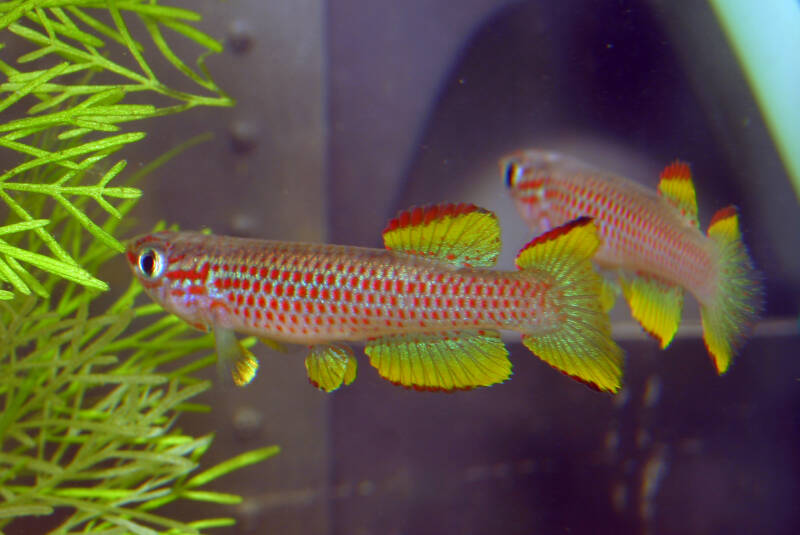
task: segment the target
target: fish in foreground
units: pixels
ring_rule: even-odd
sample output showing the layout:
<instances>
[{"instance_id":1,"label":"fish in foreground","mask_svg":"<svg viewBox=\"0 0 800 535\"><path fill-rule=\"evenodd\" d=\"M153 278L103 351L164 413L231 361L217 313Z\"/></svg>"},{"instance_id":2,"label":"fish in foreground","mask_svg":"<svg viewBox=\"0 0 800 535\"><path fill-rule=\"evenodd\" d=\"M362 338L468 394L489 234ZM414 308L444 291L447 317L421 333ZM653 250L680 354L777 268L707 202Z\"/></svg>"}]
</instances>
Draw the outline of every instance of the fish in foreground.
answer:
<instances>
[{"instance_id":1,"label":"fish in foreground","mask_svg":"<svg viewBox=\"0 0 800 535\"><path fill-rule=\"evenodd\" d=\"M618 271L623 293L636 320L666 348L677 331L682 311L684 288L700 302L704 341L720 375L727 370L734 355L764 305L761 282L741 238L736 207L721 208L713 217L706 236L699 229L695 192L688 164L676 161L667 166L661 174L657 192L626 179L597 170L578 160L552 152L537 150L522 150L500 160L501 173L522 217L533 230L546 231L557 225L580 216L590 216L595 220L602 243L594 259L600 267ZM614 293L606 287L604 305L607 310L613 306Z\"/></svg>"},{"instance_id":2,"label":"fish in foreground","mask_svg":"<svg viewBox=\"0 0 800 535\"><path fill-rule=\"evenodd\" d=\"M602 281L590 262L599 244L596 228L589 218L579 218L531 241L516 257L517 272L491 270L500 251L500 229L495 214L470 204L447 204L412 208L393 219L382 234L386 249L259 240L167 231L139 237L128 243L127 254L132 270L155 301L196 328L214 332L219 359L232 359L234 380L239 385L250 383L257 369L257 360L238 342L234 332L255 335L273 347L284 342L311 346L305 363L310 383L328 392L356 378L356 360L346 341L366 341L365 351L381 376L396 384L423 390L456 390L496 384L511 377L511 364L497 328L521 332L524 345L555 368L601 390L615 392L620 388L623 352L610 338L610 322L599 301Z\"/></svg>"}]
</instances>

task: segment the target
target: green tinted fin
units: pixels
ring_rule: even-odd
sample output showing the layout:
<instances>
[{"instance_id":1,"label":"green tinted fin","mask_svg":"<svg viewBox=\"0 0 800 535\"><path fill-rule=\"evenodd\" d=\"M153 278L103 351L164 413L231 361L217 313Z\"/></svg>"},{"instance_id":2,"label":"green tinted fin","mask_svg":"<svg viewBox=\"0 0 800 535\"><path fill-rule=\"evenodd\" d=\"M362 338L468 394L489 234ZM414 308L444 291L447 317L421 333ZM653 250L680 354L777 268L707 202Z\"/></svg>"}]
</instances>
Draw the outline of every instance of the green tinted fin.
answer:
<instances>
[{"instance_id":1,"label":"green tinted fin","mask_svg":"<svg viewBox=\"0 0 800 535\"><path fill-rule=\"evenodd\" d=\"M764 302L763 278L756 270L743 242L738 220L738 211L733 205L717 210L710 223L707 233L709 238L714 241L719 252L716 269L717 277L714 296L701 306L701 317L705 344L712 357L719 374L726 372L737 350L743 342L763 310Z\"/></svg>"},{"instance_id":2,"label":"green tinted fin","mask_svg":"<svg viewBox=\"0 0 800 535\"><path fill-rule=\"evenodd\" d=\"M611 324L602 302L603 280L594 270L591 260L600 244L596 228L590 218L582 217L540 235L523 248L517 256L516 263L523 270L534 270L540 278L544 273L551 281L552 287L548 292L559 320L549 329L543 332L540 328L523 329L523 344L542 360L566 374L602 391L616 392L620 389L624 357L621 348L611 339Z\"/></svg>"},{"instance_id":3,"label":"green tinted fin","mask_svg":"<svg viewBox=\"0 0 800 535\"><path fill-rule=\"evenodd\" d=\"M356 377L357 369L357 362L352 350L349 346L342 344L321 344L313 346L305 360L305 364L309 380L314 386L326 392L330 392L339 388L342 384L347 385L351 384Z\"/></svg>"},{"instance_id":4,"label":"green tinted fin","mask_svg":"<svg viewBox=\"0 0 800 535\"><path fill-rule=\"evenodd\" d=\"M248 384L255 378L258 368L258 361L254 355L246 348L241 343L237 338L233 330L214 326L213 330L215 339L215 344L219 362L230 367L233 380L237 386L243 386Z\"/></svg>"},{"instance_id":5,"label":"green tinted fin","mask_svg":"<svg viewBox=\"0 0 800 535\"><path fill-rule=\"evenodd\" d=\"M501 249L500 230L496 215L489 211L470 204L441 204L431 206L415 207L400 213L390 221L383 233L384 243L387 249L401 251L406 253L435 258L459 266L481 266L486 267L494 265Z\"/></svg>"},{"instance_id":6,"label":"green tinted fin","mask_svg":"<svg viewBox=\"0 0 800 535\"><path fill-rule=\"evenodd\" d=\"M641 274L632 275L621 273L620 278L624 295L629 304L632 316L640 323L644 330L658 340L662 349L667 348L674 336L680 323L683 301L683 289L679 286L662 280L651 275Z\"/></svg>"},{"instance_id":7,"label":"green tinted fin","mask_svg":"<svg viewBox=\"0 0 800 535\"><path fill-rule=\"evenodd\" d=\"M507 359L508 353L498 332L490 330L470 330L439 333L421 333L387 336L368 341L365 351L381 376L396 384L420 390L438 390L447 391L493 385L511 377L511 362Z\"/></svg>"}]
</instances>

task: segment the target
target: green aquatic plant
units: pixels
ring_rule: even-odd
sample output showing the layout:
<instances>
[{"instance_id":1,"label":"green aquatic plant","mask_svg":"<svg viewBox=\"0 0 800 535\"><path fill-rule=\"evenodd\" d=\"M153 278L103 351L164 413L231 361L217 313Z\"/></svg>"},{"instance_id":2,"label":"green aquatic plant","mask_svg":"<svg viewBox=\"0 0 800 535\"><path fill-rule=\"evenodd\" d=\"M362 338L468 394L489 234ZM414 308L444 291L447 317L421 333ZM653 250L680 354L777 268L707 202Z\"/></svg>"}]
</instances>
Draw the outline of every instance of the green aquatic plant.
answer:
<instances>
[{"instance_id":1,"label":"green aquatic plant","mask_svg":"<svg viewBox=\"0 0 800 535\"><path fill-rule=\"evenodd\" d=\"M195 534L202 529L232 524L230 518L207 518L183 523L155 512L160 507L178 499L230 504L241 502L240 496L206 490L202 486L220 476L276 454L276 446L251 451L195 475L199 459L212 442L212 435L193 437L175 427L180 412L209 410L207 406L190 401L208 388L210 383L193 378L192 373L214 361L214 355L186 361L188 356L213 344L209 336L191 336L184 323L172 316L164 316L156 305L132 305L141 288L135 284L103 313L90 315L91 300L82 295L62 299L57 308L72 311L66 314L50 310L34 297L3 303L3 353L0 357L0 397L4 408L0 419L0 528L19 516L54 515L59 523L52 533L157 533L153 529Z\"/></svg>"},{"instance_id":2,"label":"green aquatic plant","mask_svg":"<svg viewBox=\"0 0 800 535\"><path fill-rule=\"evenodd\" d=\"M69 250L53 234L59 219L70 218L78 221L91 236L113 250L123 251L121 243L96 223L101 214L87 214L83 201L91 198L107 217L120 218L118 204L138 197L141 191L130 187L113 187L108 184L125 168L124 160L108 161L118 150L145 137L145 131L122 131L124 124L176 113L198 106L231 106L233 102L213 81L204 66L206 55L223 50L221 43L187 23L200 20L200 15L192 11L141 0L24 0L0 3L0 50L8 51L11 38L15 49L27 50L10 63L0 58L0 70L7 78L0 86L0 113L4 117L19 117L0 125L0 147L3 161L16 160L9 166L4 164L0 176L0 199L9 209L8 221L0 229L0 279L12 287L0 293L0 299L10 299L16 293L47 296L49 292L32 273L30 267L92 288L107 289L107 284L81 266L75 258L76 250ZM174 69L203 93L175 89L160 81L144 55L145 45L158 51ZM191 40L202 49L194 71L173 52L162 30L169 29ZM133 38L129 24L135 18L151 41L145 44ZM149 100L159 104L127 102L134 93L138 101ZM122 59L133 58L132 65L125 65ZM96 172L105 165L106 173ZM101 179L89 181L90 175Z\"/></svg>"},{"instance_id":3,"label":"green aquatic plant","mask_svg":"<svg viewBox=\"0 0 800 535\"><path fill-rule=\"evenodd\" d=\"M210 386L193 373L214 361L212 337L190 332L189 327L152 304L135 304L142 288L135 282L112 303L101 291L109 288L98 274L124 248L117 237L141 193L135 186L138 180L204 137L195 138L124 178L125 160L114 157L128 145L144 138L146 132L128 130L129 124L202 106L230 106L234 103L214 83L203 65L206 55L223 50L221 44L191 25L201 17L190 10L160 5L154 0L35 0L0 2L0 118L0 205L6 208L0 235L0 347L0 531L33 516L43 516L52 533L198 533L234 522L228 518L204 518L183 522L161 513L162 507L178 499L227 504L240 502L240 496L205 489L207 483L238 468L262 461L278 452L274 446L248 452L200 472L199 459L212 443L212 435L193 437L176 426L181 412L209 410L193 399ZM159 53L170 67L198 90L177 89L160 81L147 58ZM164 28L200 47L196 70L187 66L170 48ZM11 48L20 52L13 61L6 56ZM149 40L135 40L134 32Z\"/></svg>"}]
</instances>

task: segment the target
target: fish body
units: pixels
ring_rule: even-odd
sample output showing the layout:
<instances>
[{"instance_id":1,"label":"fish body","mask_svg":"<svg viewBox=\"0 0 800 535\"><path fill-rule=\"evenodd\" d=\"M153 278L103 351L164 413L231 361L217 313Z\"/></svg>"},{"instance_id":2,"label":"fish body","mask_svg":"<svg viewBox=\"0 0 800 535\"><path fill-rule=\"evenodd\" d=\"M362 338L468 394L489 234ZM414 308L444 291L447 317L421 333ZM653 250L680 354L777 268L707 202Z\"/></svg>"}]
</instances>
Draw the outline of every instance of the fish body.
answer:
<instances>
[{"instance_id":1,"label":"fish body","mask_svg":"<svg viewBox=\"0 0 800 535\"><path fill-rule=\"evenodd\" d=\"M511 329L523 326L529 334L549 331L557 320L556 304L548 293L548 279L539 273L501 272L483 268L459 268L428 258L387 250L347 246L265 241L187 232L162 232L152 236L150 244L165 252L172 269L164 275L172 284L153 284L146 290L168 310L203 330L216 326L282 342L310 345L336 340L355 341L392 334L437 332L452 329L479 328Z\"/></svg>"},{"instance_id":2,"label":"fish body","mask_svg":"<svg viewBox=\"0 0 800 535\"><path fill-rule=\"evenodd\" d=\"M595 228L587 218L570 224L524 248L518 259L521 271L507 272L489 269L500 250L499 229L495 215L471 205L442 205L411 209L395 218L383 233L387 249L257 240L182 232L161 232L133 239L127 248L130 265L151 298L198 329L216 333L218 353L236 359L235 378L238 383L249 382L257 366L230 334L237 331L267 340L312 346L306 365L312 383L330 392L355 378L355 358L344 342L364 340L372 364L385 378L408 387L441 390L485 386L508 379L512 368L496 329L518 330L541 357L565 372L602 389L615 391L620 385L622 353L610 339L610 326L599 304L600 279L591 268L590 259L598 244ZM587 332L564 332L565 322L571 318L571 308L577 308ZM548 345L567 337L558 350ZM556 244L565 249L551 259ZM574 268L563 274L562 263Z\"/></svg>"},{"instance_id":3,"label":"fish body","mask_svg":"<svg viewBox=\"0 0 800 535\"><path fill-rule=\"evenodd\" d=\"M515 152L500 161L501 171L521 216L534 231L545 231L575 217L589 216L594 219L602 242L594 259L599 266L617 272L634 317L666 348L679 326L684 290L689 291L701 305L705 342L720 373L726 371L734 353L761 309L762 293L760 280L741 240L735 207L728 207L716 212L706 235L699 231L695 193L688 164L676 161L665 168L657 192L625 178L598 170L576 159L553 152L533 150Z\"/></svg>"}]
</instances>

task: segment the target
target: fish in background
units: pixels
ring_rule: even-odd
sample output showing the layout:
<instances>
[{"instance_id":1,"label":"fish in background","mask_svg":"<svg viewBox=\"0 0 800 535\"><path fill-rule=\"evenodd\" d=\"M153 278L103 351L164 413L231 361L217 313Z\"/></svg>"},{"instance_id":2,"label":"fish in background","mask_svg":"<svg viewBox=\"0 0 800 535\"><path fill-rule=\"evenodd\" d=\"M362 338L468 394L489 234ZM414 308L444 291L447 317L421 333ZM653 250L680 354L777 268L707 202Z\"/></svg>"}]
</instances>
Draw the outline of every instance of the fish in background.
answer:
<instances>
[{"instance_id":1,"label":"fish in background","mask_svg":"<svg viewBox=\"0 0 800 535\"><path fill-rule=\"evenodd\" d=\"M688 163L676 161L667 166L661 174L657 192L630 180L599 170L571 157L544 150L520 150L500 160L502 177L514 200L519 213L533 231L546 231L576 217L589 216L595 220L602 243L594 259L598 266L616 272L632 314L645 330L658 340L662 349L669 345L680 323L684 290L689 291L700 304L704 341L718 372L723 374L764 306L760 274L756 272L741 237L735 206L722 207L713 217L705 236L699 229L695 192ZM607 284L604 294L604 307L610 309L616 296Z\"/></svg>"},{"instance_id":2,"label":"fish in background","mask_svg":"<svg viewBox=\"0 0 800 535\"><path fill-rule=\"evenodd\" d=\"M515 261L520 271L492 271L501 247L499 223L494 213L466 203L417 207L400 213L382 233L386 249L257 240L182 232L164 231L132 239L126 248L130 267L152 299L199 330L214 332L219 359L232 361L234 381L241 386L253 380L258 363L233 332L255 335L273 347L285 342L311 346L305 362L310 383L327 392L354 381L357 361L346 341L365 341L370 362L386 380L409 388L446 391L493 385L511 377L511 363L497 329L519 331L524 344L542 359L559 370L601 390L616 392L621 386L623 351L611 338L610 322L600 303L602 280L590 262L600 242L591 218L578 218L533 240L520 251Z\"/></svg>"}]
</instances>

